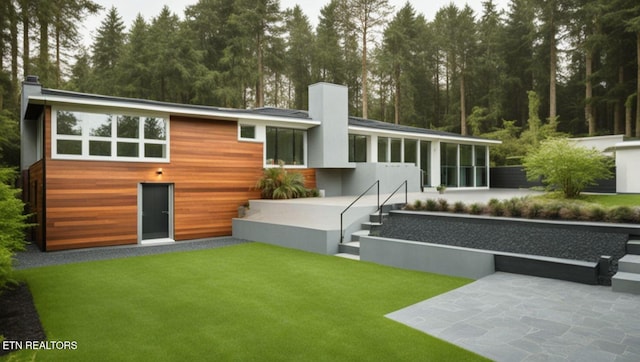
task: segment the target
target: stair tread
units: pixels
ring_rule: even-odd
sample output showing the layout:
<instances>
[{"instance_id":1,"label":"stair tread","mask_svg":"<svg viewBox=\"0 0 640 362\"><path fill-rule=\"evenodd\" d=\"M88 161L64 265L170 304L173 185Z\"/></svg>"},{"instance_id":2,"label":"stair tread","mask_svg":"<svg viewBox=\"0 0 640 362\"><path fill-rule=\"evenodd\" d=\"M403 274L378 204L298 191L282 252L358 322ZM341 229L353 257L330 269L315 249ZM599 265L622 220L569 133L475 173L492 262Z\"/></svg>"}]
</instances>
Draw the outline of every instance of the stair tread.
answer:
<instances>
[{"instance_id":1,"label":"stair tread","mask_svg":"<svg viewBox=\"0 0 640 362\"><path fill-rule=\"evenodd\" d=\"M355 255L346 253L337 253L339 254L335 254L335 256L344 258L354 260L360 260L360 256L359 255Z\"/></svg>"},{"instance_id":2,"label":"stair tread","mask_svg":"<svg viewBox=\"0 0 640 362\"><path fill-rule=\"evenodd\" d=\"M369 230L359 230L354 232L353 231L352 236L353 234L360 235L368 236L370 232Z\"/></svg>"},{"instance_id":3,"label":"stair tread","mask_svg":"<svg viewBox=\"0 0 640 362\"><path fill-rule=\"evenodd\" d=\"M612 280L621 280L636 281L640 282L640 274L636 273L624 272L620 272L619 270L612 278Z\"/></svg>"},{"instance_id":4,"label":"stair tread","mask_svg":"<svg viewBox=\"0 0 640 362\"><path fill-rule=\"evenodd\" d=\"M350 241L352 242L348 242L344 243L344 245L352 247L358 247L359 249L360 245L360 242L358 241Z\"/></svg>"},{"instance_id":5,"label":"stair tread","mask_svg":"<svg viewBox=\"0 0 640 362\"><path fill-rule=\"evenodd\" d=\"M623 262L636 264L640 264L640 255L631 254L627 254L620 259L619 258L619 262Z\"/></svg>"}]
</instances>

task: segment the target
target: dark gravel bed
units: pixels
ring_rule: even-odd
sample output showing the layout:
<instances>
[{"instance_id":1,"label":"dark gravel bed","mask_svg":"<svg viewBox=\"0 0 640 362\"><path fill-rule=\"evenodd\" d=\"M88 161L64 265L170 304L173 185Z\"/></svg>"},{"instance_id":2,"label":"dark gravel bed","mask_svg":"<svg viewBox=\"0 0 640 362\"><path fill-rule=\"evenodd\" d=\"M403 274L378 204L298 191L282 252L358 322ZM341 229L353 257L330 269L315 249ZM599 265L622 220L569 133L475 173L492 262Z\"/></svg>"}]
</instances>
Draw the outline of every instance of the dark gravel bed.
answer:
<instances>
[{"instance_id":1,"label":"dark gravel bed","mask_svg":"<svg viewBox=\"0 0 640 362\"><path fill-rule=\"evenodd\" d=\"M542 223L502 222L488 222L471 219L461 218L430 217L417 214L401 213L392 213L391 217L378 230L381 237L400 239L503 252L534 255L593 262L597 262L601 255L607 255L618 259L625 255L626 245L628 235L619 233L584 230L577 228L568 229L557 227L550 227Z\"/></svg>"},{"instance_id":2,"label":"dark gravel bed","mask_svg":"<svg viewBox=\"0 0 640 362\"><path fill-rule=\"evenodd\" d=\"M130 245L110 247L104 247L63 251L42 252L33 244L27 246L27 251L16 253L16 262L14 266L16 270L38 267L88 261L102 260L174 252L208 249L233 245L250 242L250 241L229 237L220 237L202 240L182 241L169 244L157 245Z\"/></svg>"},{"instance_id":3,"label":"dark gravel bed","mask_svg":"<svg viewBox=\"0 0 640 362\"><path fill-rule=\"evenodd\" d=\"M32 341L44 341L46 338L39 316L34 305L32 296L27 284L20 284L1 291L0 296L0 336L4 337L8 344L4 345L0 344L0 356L10 353L14 350L15 344L9 343L9 341L17 342Z\"/></svg>"}]
</instances>

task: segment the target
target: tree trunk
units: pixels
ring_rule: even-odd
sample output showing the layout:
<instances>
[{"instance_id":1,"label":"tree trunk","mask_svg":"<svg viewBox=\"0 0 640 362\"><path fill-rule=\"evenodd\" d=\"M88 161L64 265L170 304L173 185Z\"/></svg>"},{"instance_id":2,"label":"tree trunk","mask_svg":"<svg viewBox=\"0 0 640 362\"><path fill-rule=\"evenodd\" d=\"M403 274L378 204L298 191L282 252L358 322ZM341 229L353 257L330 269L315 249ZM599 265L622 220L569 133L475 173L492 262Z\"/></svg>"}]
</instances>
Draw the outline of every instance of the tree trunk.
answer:
<instances>
[{"instance_id":1,"label":"tree trunk","mask_svg":"<svg viewBox=\"0 0 640 362\"><path fill-rule=\"evenodd\" d=\"M467 135L466 109L465 85L464 77L464 73L463 69L460 73L460 101L461 131L461 135Z\"/></svg>"},{"instance_id":2,"label":"tree trunk","mask_svg":"<svg viewBox=\"0 0 640 362\"><path fill-rule=\"evenodd\" d=\"M637 48L637 74L636 103L636 124L635 137L640 137L640 31L636 32Z\"/></svg>"},{"instance_id":3,"label":"tree trunk","mask_svg":"<svg viewBox=\"0 0 640 362\"><path fill-rule=\"evenodd\" d=\"M29 14L28 3L26 0L23 0L21 4L22 6L21 10L22 14L23 34L23 53L22 57L23 67L23 75L26 79L26 76L30 75L30 67L29 69L30 61L30 44L29 40L30 20Z\"/></svg>"},{"instance_id":4,"label":"tree trunk","mask_svg":"<svg viewBox=\"0 0 640 362\"><path fill-rule=\"evenodd\" d=\"M628 97L626 102L625 103L625 136L628 137L632 137L632 98L636 95L633 95Z\"/></svg>"},{"instance_id":5,"label":"tree trunk","mask_svg":"<svg viewBox=\"0 0 640 362\"><path fill-rule=\"evenodd\" d=\"M399 123L400 117L401 92L400 79L400 71L398 67L397 66L395 77L396 77L395 82L395 100L394 104L395 110L395 115L394 120L396 125L400 124Z\"/></svg>"},{"instance_id":6,"label":"tree trunk","mask_svg":"<svg viewBox=\"0 0 640 362\"><path fill-rule=\"evenodd\" d=\"M588 125L589 136L595 135L596 131L596 127L593 112L592 98L593 94L593 90L591 78L592 74L593 58L592 50L587 48L586 53L586 57L585 62L586 72L585 107L585 119Z\"/></svg>"},{"instance_id":7,"label":"tree trunk","mask_svg":"<svg viewBox=\"0 0 640 362\"><path fill-rule=\"evenodd\" d=\"M61 83L61 57L60 52L61 42L60 37L61 39L61 32L60 27L56 27L55 34L55 64L56 62L55 77L56 87L59 88Z\"/></svg>"},{"instance_id":8,"label":"tree trunk","mask_svg":"<svg viewBox=\"0 0 640 362\"><path fill-rule=\"evenodd\" d=\"M614 127L613 125L614 132L612 132L616 135L621 133L621 128L620 130L622 113L623 103L622 99L618 98L619 99L615 102L614 117ZM621 86L624 82L624 67L619 65L618 72L618 84Z\"/></svg>"},{"instance_id":9,"label":"tree trunk","mask_svg":"<svg viewBox=\"0 0 640 362\"><path fill-rule=\"evenodd\" d=\"M263 62L262 37L258 34L257 43L257 51L258 73L258 80L256 90L256 107L264 107L264 75Z\"/></svg>"},{"instance_id":10,"label":"tree trunk","mask_svg":"<svg viewBox=\"0 0 640 362\"><path fill-rule=\"evenodd\" d=\"M17 10L13 2L10 5L10 29L11 61L11 76L12 92L12 96L16 104L18 104L18 83L19 85L18 76L18 58L19 54L18 43L18 19Z\"/></svg>"},{"instance_id":11,"label":"tree trunk","mask_svg":"<svg viewBox=\"0 0 640 362\"><path fill-rule=\"evenodd\" d=\"M362 43L363 48L362 52L362 117L367 120L368 114L368 95L367 72L367 27L365 24L363 28Z\"/></svg>"},{"instance_id":12,"label":"tree trunk","mask_svg":"<svg viewBox=\"0 0 640 362\"><path fill-rule=\"evenodd\" d=\"M552 23L551 31L550 48L550 76L549 99L549 121L555 120L557 114L556 101L556 84L557 62L557 53L555 33L555 28Z\"/></svg>"}]
</instances>

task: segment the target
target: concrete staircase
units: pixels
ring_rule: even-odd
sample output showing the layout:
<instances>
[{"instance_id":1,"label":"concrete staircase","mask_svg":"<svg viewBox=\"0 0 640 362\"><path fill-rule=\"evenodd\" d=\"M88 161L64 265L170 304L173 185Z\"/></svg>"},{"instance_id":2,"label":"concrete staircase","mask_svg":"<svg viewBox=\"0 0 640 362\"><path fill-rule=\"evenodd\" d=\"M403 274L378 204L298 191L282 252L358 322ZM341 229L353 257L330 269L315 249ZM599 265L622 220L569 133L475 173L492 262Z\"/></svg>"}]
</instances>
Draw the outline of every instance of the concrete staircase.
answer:
<instances>
[{"instance_id":1,"label":"concrete staircase","mask_svg":"<svg viewBox=\"0 0 640 362\"><path fill-rule=\"evenodd\" d=\"M339 252L336 256L357 260L360 260L360 237L369 235L372 229L379 226L388 218L390 209L391 210L403 208L404 204L396 204L392 205L384 205L382 215L378 212L369 215L369 221L361 223L361 229L352 233L350 241L339 244Z\"/></svg>"},{"instance_id":2,"label":"concrete staircase","mask_svg":"<svg viewBox=\"0 0 640 362\"><path fill-rule=\"evenodd\" d=\"M627 244L627 254L618 261L618 271L612 278L612 290L615 292L622 292L636 294L640 294L640 240L629 240Z\"/></svg>"}]
</instances>

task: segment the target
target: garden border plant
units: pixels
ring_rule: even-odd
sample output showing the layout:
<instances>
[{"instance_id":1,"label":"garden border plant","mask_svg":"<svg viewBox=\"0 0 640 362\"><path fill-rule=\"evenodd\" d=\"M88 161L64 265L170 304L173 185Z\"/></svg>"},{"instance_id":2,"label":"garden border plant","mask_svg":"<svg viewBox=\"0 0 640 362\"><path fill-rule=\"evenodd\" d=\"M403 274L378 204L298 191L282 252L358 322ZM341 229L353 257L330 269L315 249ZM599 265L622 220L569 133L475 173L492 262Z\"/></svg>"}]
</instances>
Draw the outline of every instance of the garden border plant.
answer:
<instances>
[{"instance_id":1,"label":"garden border plant","mask_svg":"<svg viewBox=\"0 0 640 362\"><path fill-rule=\"evenodd\" d=\"M640 207L633 207L624 205L607 207L578 200L543 198L526 196L513 198L504 200L492 199L487 203L473 203L469 205L457 201L452 207L446 200L441 198L437 199L417 200L412 204L406 205L405 210L414 211L465 213L473 215L485 215L499 217L504 217L551 220L620 223L640 224Z\"/></svg>"}]
</instances>

